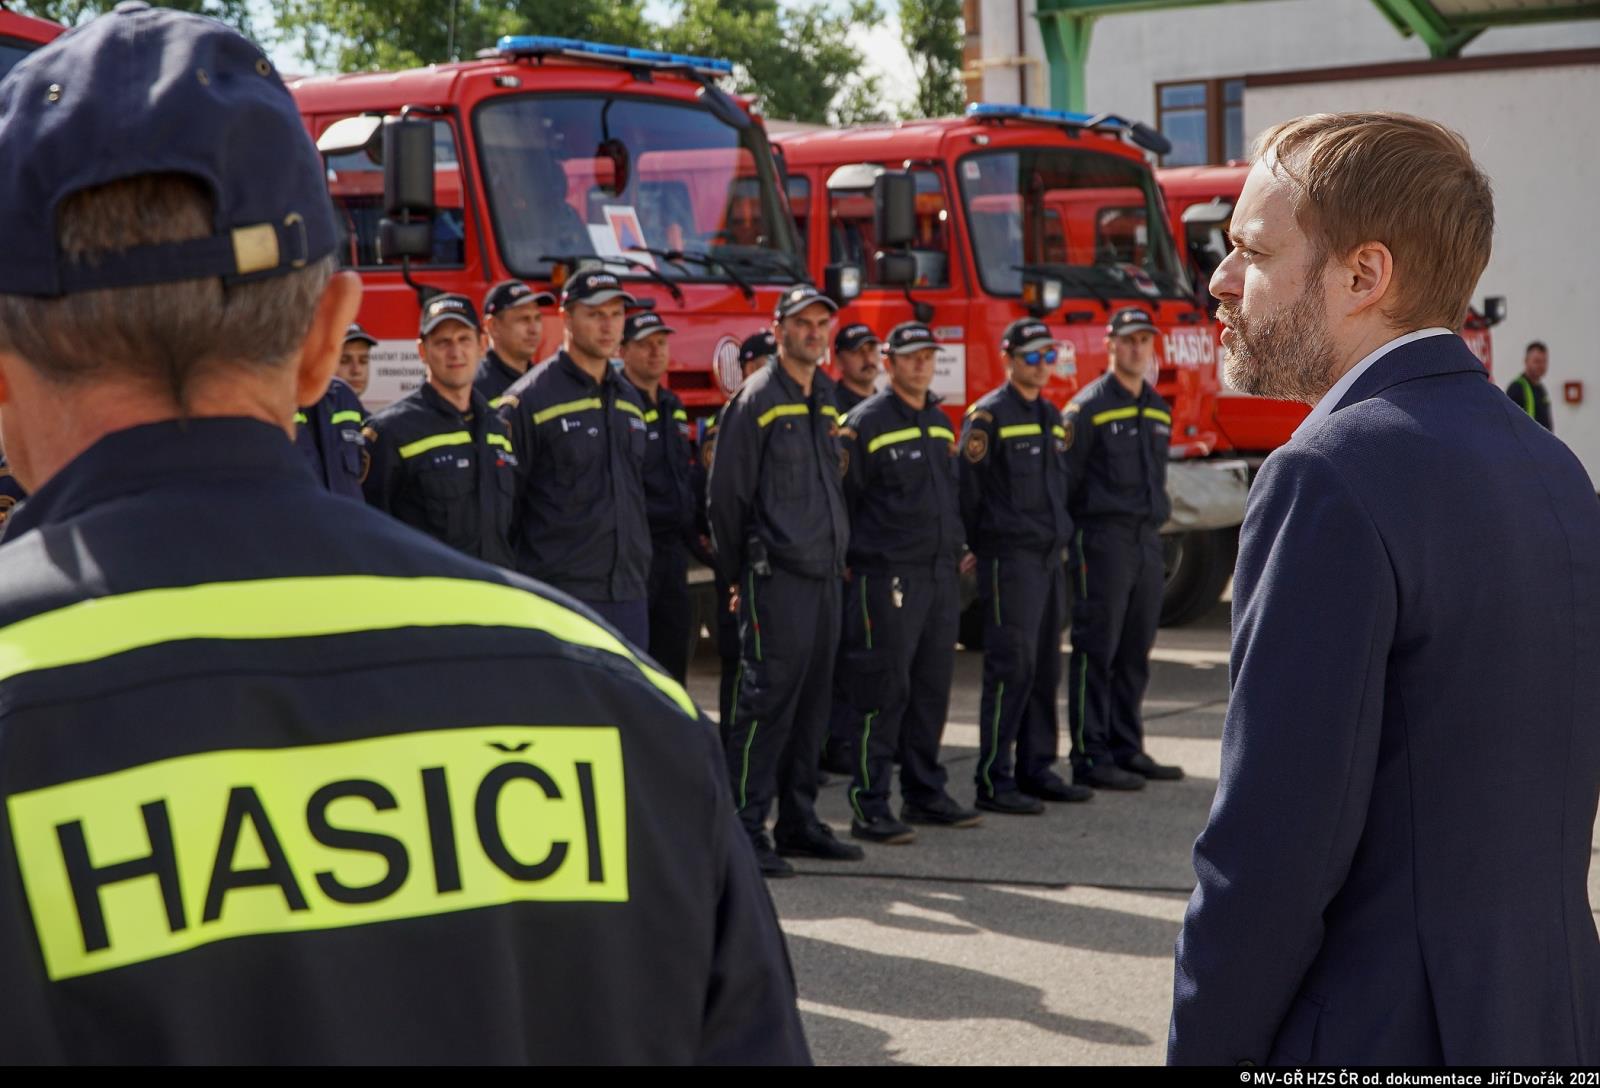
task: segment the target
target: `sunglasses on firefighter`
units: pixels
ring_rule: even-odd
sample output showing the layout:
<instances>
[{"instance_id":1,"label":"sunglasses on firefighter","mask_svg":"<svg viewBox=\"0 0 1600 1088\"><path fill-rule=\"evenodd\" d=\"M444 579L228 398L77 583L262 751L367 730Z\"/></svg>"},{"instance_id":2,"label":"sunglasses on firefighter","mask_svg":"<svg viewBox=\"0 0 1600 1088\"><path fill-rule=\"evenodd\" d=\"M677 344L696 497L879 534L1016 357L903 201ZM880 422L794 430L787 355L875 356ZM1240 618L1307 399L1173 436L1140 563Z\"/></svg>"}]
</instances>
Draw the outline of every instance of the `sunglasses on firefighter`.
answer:
<instances>
[{"instance_id":1,"label":"sunglasses on firefighter","mask_svg":"<svg viewBox=\"0 0 1600 1088\"><path fill-rule=\"evenodd\" d=\"M1042 363L1052 365L1056 362L1058 355L1056 348L1023 352L1020 357L1024 363L1030 366L1036 366Z\"/></svg>"}]
</instances>

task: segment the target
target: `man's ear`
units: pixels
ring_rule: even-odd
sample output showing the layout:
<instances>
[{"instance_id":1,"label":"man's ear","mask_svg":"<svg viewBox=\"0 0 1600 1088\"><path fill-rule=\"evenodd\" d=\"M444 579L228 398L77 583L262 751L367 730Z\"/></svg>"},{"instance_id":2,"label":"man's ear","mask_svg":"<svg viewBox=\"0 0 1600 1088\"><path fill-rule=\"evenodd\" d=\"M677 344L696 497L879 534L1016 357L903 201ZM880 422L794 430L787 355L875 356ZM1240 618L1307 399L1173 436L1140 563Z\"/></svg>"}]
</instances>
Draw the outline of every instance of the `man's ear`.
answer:
<instances>
[{"instance_id":1,"label":"man's ear","mask_svg":"<svg viewBox=\"0 0 1600 1088\"><path fill-rule=\"evenodd\" d=\"M315 404L325 394L338 362L347 328L356 319L362 294L362 285L358 274L341 270L333 275L318 302L310 329L302 346L296 368L296 404L300 406Z\"/></svg>"},{"instance_id":2,"label":"man's ear","mask_svg":"<svg viewBox=\"0 0 1600 1088\"><path fill-rule=\"evenodd\" d=\"M1394 264L1392 255L1387 246L1380 242L1366 242L1351 251L1342 263L1339 270L1339 304L1347 315L1352 316L1363 313L1384 303L1391 292Z\"/></svg>"}]
</instances>

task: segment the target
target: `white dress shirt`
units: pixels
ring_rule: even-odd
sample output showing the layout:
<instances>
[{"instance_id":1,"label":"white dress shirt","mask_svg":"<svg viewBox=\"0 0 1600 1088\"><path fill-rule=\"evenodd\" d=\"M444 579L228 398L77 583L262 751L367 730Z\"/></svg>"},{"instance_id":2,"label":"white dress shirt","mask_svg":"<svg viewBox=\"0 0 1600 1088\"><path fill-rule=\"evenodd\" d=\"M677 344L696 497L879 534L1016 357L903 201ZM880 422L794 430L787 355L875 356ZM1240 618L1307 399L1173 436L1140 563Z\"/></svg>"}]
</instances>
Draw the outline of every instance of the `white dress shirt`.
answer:
<instances>
[{"instance_id":1,"label":"white dress shirt","mask_svg":"<svg viewBox=\"0 0 1600 1088\"><path fill-rule=\"evenodd\" d=\"M1344 395L1362 375L1383 357L1394 350L1407 344L1429 337L1451 334L1451 330L1441 327L1432 327L1403 335L1384 344L1365 357L1342 376L1319 401L1308 416L1296 429L1295 434L1329 417Z\"/></svg>"}]
</instances>

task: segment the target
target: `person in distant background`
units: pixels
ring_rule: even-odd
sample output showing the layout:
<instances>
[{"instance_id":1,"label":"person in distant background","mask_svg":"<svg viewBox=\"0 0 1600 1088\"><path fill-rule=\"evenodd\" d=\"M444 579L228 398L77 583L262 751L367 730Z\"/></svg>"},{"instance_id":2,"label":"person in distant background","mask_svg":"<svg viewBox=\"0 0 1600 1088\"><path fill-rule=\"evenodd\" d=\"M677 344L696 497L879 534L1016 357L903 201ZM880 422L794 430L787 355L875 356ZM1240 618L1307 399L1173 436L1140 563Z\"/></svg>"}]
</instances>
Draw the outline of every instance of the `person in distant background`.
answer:
<instances>
[{"instance_id":1,"label":"person in distant background","mask_svg":"<svg viewBox=\"0 0 1600 1088\"><path fill-rule=\"evenodd\" d=\"M1548 349L1542 341L1532 341L1525 350L1524 372L1509 384L1506 391L1509 397L1533 419L1547 430L1553 431L1549 398L1542 381L1548 369Z\"/></svg>"},{"instance_id":2,"label":"person in distant background","mask_svg":"<svg viewBox=\"0 0 1600 1088\"><path fill-rule=\"evenodd\" d=\"M357 323L351 323L347 329L336 370L336 376L347 384L358 399L364 396L370 381L370 352L379 341Z\"/></svg>"}]
</instances>

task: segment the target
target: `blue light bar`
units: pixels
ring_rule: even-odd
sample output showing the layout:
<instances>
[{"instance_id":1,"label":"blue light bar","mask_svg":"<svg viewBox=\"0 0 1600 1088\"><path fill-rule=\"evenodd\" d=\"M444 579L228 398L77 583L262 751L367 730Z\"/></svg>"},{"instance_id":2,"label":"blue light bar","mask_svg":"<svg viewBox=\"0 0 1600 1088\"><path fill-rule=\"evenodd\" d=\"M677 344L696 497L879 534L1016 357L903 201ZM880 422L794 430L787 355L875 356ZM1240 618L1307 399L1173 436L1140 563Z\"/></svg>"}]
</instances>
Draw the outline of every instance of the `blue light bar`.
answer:
<instances>
[{"instance_id":1,"label":"blue light bar","mask_svg":"<svg viewBox=\"0 0 1600 1088\"><path fill-rule=\"evenodd\" d=\"M659 51L559 37L526 35L508 36L499 39L496 48L502 54L513 56L529 56L555 54L628 66L643 66L655 68L684 68L714 76L732 76L734 69L733 63L727 60Z\"/></svg>"},{"instance_id":2,"label":"blue light bar","mask_svg":"<svg viewBox=\"0 0 1600 1088\"><path fill-rule=\"evenodd\" d=\"M1159 155L1168 154L1171 149L1170 142L1156 130L1146 125L1111 114L1090 114L1013 104L989 103L973 103L967 107L966 114L971 120L1021 120L1081 129L1085 128L1116 132L1126 136L1136 145Z\"/></svg>"}]
</instances>

